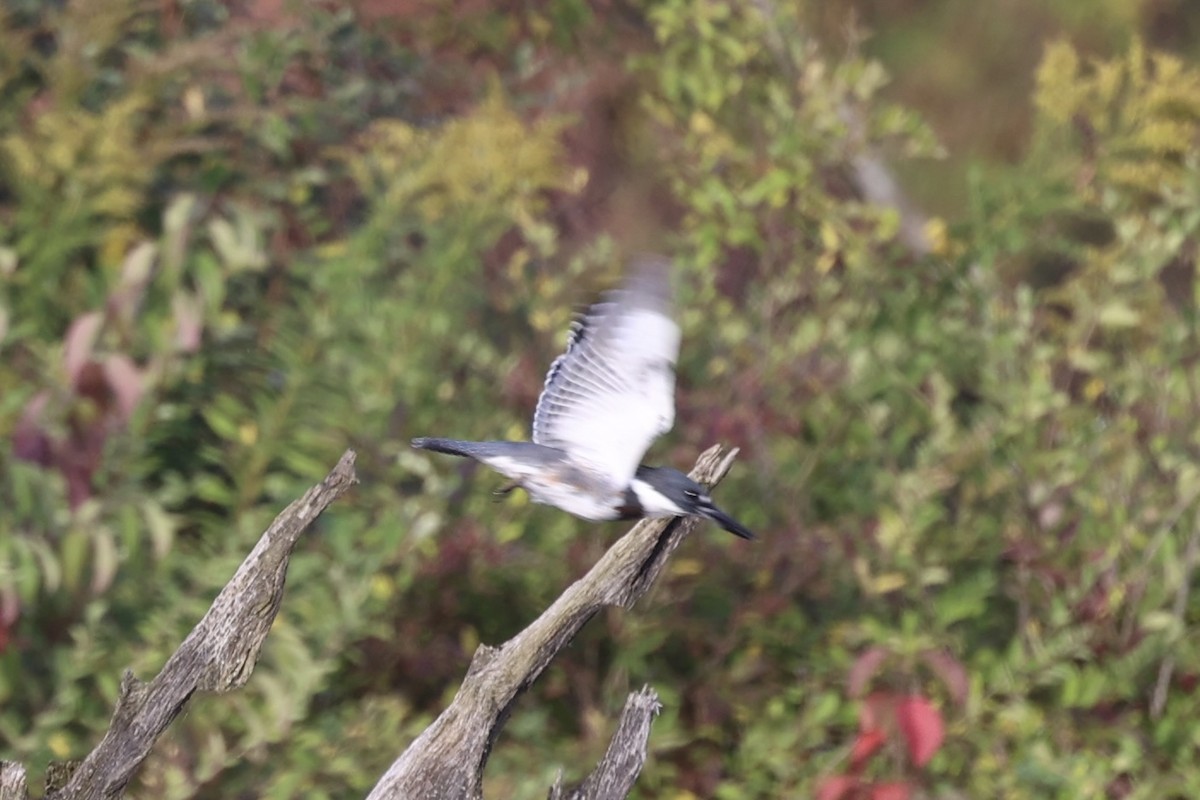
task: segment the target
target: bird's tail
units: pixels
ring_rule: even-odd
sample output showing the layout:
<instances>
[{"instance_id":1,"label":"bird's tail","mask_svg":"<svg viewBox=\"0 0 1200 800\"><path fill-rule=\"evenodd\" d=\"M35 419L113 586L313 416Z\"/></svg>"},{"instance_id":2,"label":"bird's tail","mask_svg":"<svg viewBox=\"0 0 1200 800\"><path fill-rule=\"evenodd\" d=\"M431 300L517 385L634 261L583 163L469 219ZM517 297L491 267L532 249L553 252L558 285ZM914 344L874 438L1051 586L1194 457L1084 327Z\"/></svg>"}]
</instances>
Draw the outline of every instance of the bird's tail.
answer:
<instances>
[{"instance_id":1,"label":"bird's tail","mask_svg":"<svg viewBox=\"0 0 1200 800\"><path fill-rule=\"evenodd\" d=\"M413 439L411 443L414 448L429 450L441 453L470 458L476 458L480 455L479 448L480 442L475 442L433 437L422 437Z\"/></svg>"},{"instance_id":2,"label":"bird's tail","mask_svg":"<svg viewBox=\"0 0 1200 800\"><path fill-rule=\"evenodd\" d=\"M523 481L543 470L551 470L560 466L566 458L562 451L529 442L483 441L467 441L439 438L417 438L412 441L412 447L474 459L503 474L522 485Z\"/></svg>"}]
</instances>

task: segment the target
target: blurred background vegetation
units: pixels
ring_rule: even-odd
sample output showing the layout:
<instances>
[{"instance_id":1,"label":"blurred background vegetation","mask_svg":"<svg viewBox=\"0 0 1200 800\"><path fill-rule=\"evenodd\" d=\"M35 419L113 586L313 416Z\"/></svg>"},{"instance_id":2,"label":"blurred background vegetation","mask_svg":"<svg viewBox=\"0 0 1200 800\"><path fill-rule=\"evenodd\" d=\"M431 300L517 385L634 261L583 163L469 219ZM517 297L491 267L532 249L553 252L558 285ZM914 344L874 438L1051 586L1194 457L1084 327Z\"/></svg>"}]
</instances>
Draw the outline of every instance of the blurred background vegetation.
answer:
<instances>
[{"instance_id":1,"label":"blurred background vegetation","mask_svg":"<svg viewBox=\"0 0 1200 800\"><path fill-rule=\"evenodd\" d=\"M623 530L491 495L495 476L409 450L412 435L519 438L572 313L617 279L625 254L653 248L677 259L684 344L679 370L678 425L649 458L684 468L714 440L743 449L717 500L762 535L751 545L706 528L679 552L667 578L637 610L598 618L520 702L486 771L489 797L541 797L559 769L578 777L600 756L626 691L651 683L665 700L637 798L1200 797L1200 600L1190 595L1200 551L1200 353L1195 265L1200 214L1200 10L1187 0L724 2L693 0L288 3L283 0L2 0L0 25L0 754L41 772L47 761L83 757L107 725L123 668L153 676L278 510L355 447L363 485L321 521L293 559L285 606L247 690L194 703L141 772L135 796L165 798L360 796L450 698L477 643L502 641L524 626ZM863 202L853 164L871 153L885 158L926 220L924 249L904 244L898 211Z\"/></svg>"}]
</instances>

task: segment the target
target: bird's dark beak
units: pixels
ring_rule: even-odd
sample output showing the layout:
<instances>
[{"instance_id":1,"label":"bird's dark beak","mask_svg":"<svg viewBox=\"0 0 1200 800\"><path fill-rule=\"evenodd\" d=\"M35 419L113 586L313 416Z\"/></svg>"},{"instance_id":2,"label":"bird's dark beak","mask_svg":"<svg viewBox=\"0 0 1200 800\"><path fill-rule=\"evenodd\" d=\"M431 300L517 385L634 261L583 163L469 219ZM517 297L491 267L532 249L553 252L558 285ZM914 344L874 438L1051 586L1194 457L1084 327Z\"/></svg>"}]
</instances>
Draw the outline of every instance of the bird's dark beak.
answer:
<instances>
[{"instance_id":1,"label":"bird's dark beak","mask_svg":"<svg viewBox=\"0 0 1200 800\"><path fill-rule=\"evenodd\" d=\"M714 521L727 531L745 540L752 540L756 538L755 534L710 502L698 509L701 515Z\"/></svg>"}]
</instances>

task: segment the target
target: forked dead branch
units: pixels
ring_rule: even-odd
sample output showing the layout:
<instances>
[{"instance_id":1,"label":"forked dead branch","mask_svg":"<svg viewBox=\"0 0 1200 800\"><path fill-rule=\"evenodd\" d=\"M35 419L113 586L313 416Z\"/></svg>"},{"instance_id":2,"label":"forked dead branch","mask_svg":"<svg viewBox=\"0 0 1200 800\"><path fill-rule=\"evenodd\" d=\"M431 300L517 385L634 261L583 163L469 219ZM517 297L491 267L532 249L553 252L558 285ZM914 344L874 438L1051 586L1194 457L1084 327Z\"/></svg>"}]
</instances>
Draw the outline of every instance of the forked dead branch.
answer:
<instances>
[{"instance_id":1,"label":"forked dead branch","mask_svg":"<svg viewBox=\"0 0 1200 800\"><path fill-rule=\"evenodd\" d=\"M347 451L329 475L276 518L207 612L153 680L146 684L126 672L110 727L94 750L76 766L53 765L47 776L47 799L68 800L120 797L159 737L198 691L225 692L243 686L250 677L282 601L287 569L293 548L310 523L357 482L353 451ZM649 590L676 548L700 522L694 518L644 521L616 542L587 574L573 584L530 626L500 647L479 647L453 703L415 740L380 779L368 797L432 800L482 797L482 775L490 750L516 700L593 615L606 606L630 607ZM651 719L658 709L657 696L648 688L630 695L609 748L596 770L571 790L556 784L549 796L564 799L615 800L626 796L644 763ZM700 457L690 477L711 487L725 475L737 453L713 446ZM24 766L0 761L0 800L23 800L28 797Z\"/></svg>"},{"instance_id":2,"label":"forked dead branch","mask_svg":"<svg viewBox=\"0 0 1200 800\"><path fill-rule=\"evenodd\" d=\"M482 798L482 772L495 739L513 704L591 617L606 606L631 607L654 583L673 552L701 521L695 517L645 520L617 541L587 574L574 583L532 624L500 647L480 646L474 655L467 676L451 704L392 765L369 795L370 800L453 800ZM712 487L727 473L737 452L714 446L700 456L691 474L692 479ZM567 794L574 798L624 798L628 788L621 793ZM638 768L644 760L645 741L643 737ZM594 782L600 790L613 784L605 781ZM630 787L637 772L626 776ZM632 769L633 760L622 761Z\"/></svg>"},{"instance_id":3,"label":"forked dead branch","mask_svg":"<svg viewBox=\"0 0 1200 800\"><path fill-rule=\"evenodd\" d=\"M122 679L120 694L109 728L98 745L72 770L64 785L56 785L47 777L47 798L54 800L95 800L120 797L160 736L185 707L196 691L226 692L244 686L253 670L281 603L290 555L303 532L333 502L358 482L354 470L355 453L347 451L326 478L279 514L198 623L153 680L145 684L127 671ZM15 787L0 800L25 797L25 786Z\"/></svg>"}]
</instances>

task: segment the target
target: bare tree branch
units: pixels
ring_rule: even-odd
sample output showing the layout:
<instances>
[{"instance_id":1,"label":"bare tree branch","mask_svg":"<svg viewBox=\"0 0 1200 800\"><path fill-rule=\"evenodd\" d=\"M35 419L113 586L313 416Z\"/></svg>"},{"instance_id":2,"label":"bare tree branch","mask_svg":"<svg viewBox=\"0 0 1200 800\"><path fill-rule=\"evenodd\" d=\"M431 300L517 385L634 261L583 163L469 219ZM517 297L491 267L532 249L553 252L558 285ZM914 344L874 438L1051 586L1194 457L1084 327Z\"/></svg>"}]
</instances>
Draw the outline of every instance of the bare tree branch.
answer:
<instances>
[{"instance_id":1,"label":"bare tree branch","mask_svg":"<svg viewBox=\"0 0 1200 800\"><path fill-rule=\"evenodd\" d=\"M26 771L22 765L14 762L0 761L0 800L27 800L28 795Z\"/></svg>"},{"instance_id":2,"label":"bare tree branch","mask_svg":"<svg viewBox=\"0 0 1200 800\"><path fill-rule=\"evenodd\" d=\"M567 588L554 604L526 629L499 647L479 646L462 685L448 708L426 729L392 765L369 794L369 800L455 800L482 797L482 773L493 744L514 703L592 616L606 606L630 607L651 587L672 553L700 522L695 518L643 521L617 542L585 576ZM738 451L724 452L716 445L701 455L690 477L711 486L724 477Z\"/></svg>"},{"instance_id":3,"label":"bare tree branch","mask_svg":"<svg viewBox=\"0 0 1200 800\"><path fill-rule=\"evenodd\" d=\"M878 150L867 143L867 121L861 109L846 103L838 108L839 116L846 125L852 142L858 151L848 159L854 184L861 196L871 204L895 210L899 219L898 241L915 256L924 257L934 251L928 228L929 218L909 197ZM789 53L780 27L774 26L767 39L781 73L798 78L798 69ZM777 3L772 0L754 0L754 5L768 22L777 23L779 15Z\"/></svg>"},{"instance_id":4,"label":"bare tree branch","mask_svg":"<svg viewBox=\"0 0 1200 800\"><path fill-rule=\"evenodd\" d=\"M47 799L119 798L153 745L197 690L223 692L238 688L249 679L281 602L290 554L300 536L324 509L356 483L353 452L347 452L328 476L278 516L190 634L151 682L145 684L126 672L110 727L99 744L78 766L63 764L50 765L64 776L47 780ZM414 741L375 786L371 798L481 798L483 769L493 744L514 702L590 618L604 606L630 607L650 589L679 543L697 526L697 518L645 521L615 543L589 573L569 587L541 617L500 648L479 647L462 686L448 709ZM616 800L626 796L644 763L651 720L659 707L656 694L648 688L630 695L607 753L592 774L574 790L553 787L551 797L561 800ZM701 456L691 477L712 486L726 474L737 451L724 452L716 445ZM0 761L0 800L28 800L27 779L22 765Z\"/></svg>"},{"instance_id":5,"label":"bare tree branch","mask_svg":"<svg viewBox=\"0 0 1200 800\"><path fill-rule=\"evenodd\" d=\"M1177 589L1171 613L1172 617L1178 621L1182 630L1186 631L1186 617L1193 574L1200 559L1200 514L1185 546L1181 581ZM1174 647L1160 665L1158 674L1150 705L1150 717L1156 720L1160 718L1165 707L1176 660L1176 653Z\"/></svg>"},{"instance_id":6,"label":"bare tree branch","mask_svg":"<svg viewBox=\"0 0 1200 800\"><path fill-rule=\"evenodd\" d=\"M593 772L578 786L569 790L562 788L561 777L550 790L547 800L625 800L646 761L646 751L652 719L662 709L657 695L649 686L629 695L618 723L617 729L605 754Z\"/></svg>"},{"instance_id":7,"label":"bare tree branch","mask_svg":"<svg viewBox=\"0 0 1200 800\"><path fill-rule=\"evenodd\" d=\"M47 793L52 800L118 798L161 734L186 705L195 690L223 692L243 686L255 667L263 644L280 605L291 552L302 533L333 502L357 482L354 469L355 453L347 450L330 475L279 514L200 621L150 684L139 681L127 670L121 682L120 694L110 727L100 742L75 770L63 789Z\"/></svg>"},{"instance_id":8,"label":"bare tree branch","mask_svg":"<svg viewBox=\"0 0 1200 800\"><path fill-rule=\"evenodd\" d=\"M857 185L864 198L875 206L893 208L899 216L898 240L916 256L923 257L933 252L933 245L929 233L929 218L911 199L898 182L883 157L874 149L866 148L852 158L851 163ZM847 119L854 119L861 115L847 111Z\"/></svg>"}]
</instances>

